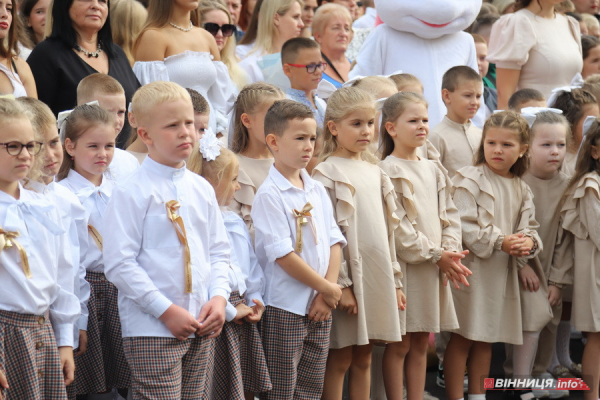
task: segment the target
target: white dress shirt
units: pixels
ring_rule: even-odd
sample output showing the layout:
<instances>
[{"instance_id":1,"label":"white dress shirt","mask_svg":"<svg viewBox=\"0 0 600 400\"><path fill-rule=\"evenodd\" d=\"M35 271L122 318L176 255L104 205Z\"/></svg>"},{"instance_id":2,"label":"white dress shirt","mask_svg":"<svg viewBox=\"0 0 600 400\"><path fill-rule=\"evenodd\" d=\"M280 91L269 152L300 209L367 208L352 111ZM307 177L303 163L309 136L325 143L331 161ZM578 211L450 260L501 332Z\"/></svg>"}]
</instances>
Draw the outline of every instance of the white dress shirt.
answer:
<instances>
[{"instance_id":1,"label":"white dress shirt","mask_svg":"<svg viewBox=\"0 0 600 400\"><path fill-rule=\"evenodd\" d=\"M107 176L114 181L118 182L126 178L132 174L138 169L140 164L136 157L124 150L115 147L114 152L113 158L104 176Z\"/></svg>"},{"instance_id":2,"label":"white dress shirt","mask_svg":"<svg viewBox=\"0 0 600 400\"><path fill-rule=\"evenodd\" d=\"M0 227L6 232L18 232L19 236L14 239L26 250L32 278L25 277L20 253L16 245L4 248L0 253L0 281L2 285L0 292L0 310L43 316L48 310L58 346L73 346L73 329L80 312L80 306L77 297L73 294L74 270L70 249L66 240L67 236L61 225L59 213L46 197L19 186L19 201L4 192L0 192Z\"/></svg>"},{"instance_id":3,"label":"white dress shirt","mask_svg":"<svg viewBox=\"0 0 600 400\"><path fill-rule=\"evenodd\" d=\"M251 213L255 228L255 250L260 264L263 268L266 281L265 299L266 305L276 307L300 315L306 315L317 292L308 286L292 278L277 264L276 260L294 251L296 240L296 220L291 210L301 210L309 201L313 207L308 223L303 226L303 249L299 256L323 278L326 274L329 266L331 246L339 243L345 246L346 242L334 218L331 201L323 185L310 177L304 169L300 171L304 186L303 190L294 186L272 165L267 177L256 194ZM312 228L316 229L316 238Z\"/></svg>"},{"instance_id":4,"label":"white dress shirt","mask_svg":"<svg viewBox=\"0 0 600 400\"><path fill-rule=\"evenodd\" d=\"M96 243L88 230L88 224L94 227L100 234L103 240L107 234L110 234L110 227L105 225L103 216L114 187L115 182L104 175L100 186L97 186L81 175L74 170L70 170L68 176L59 182L76 195L86 212L87 222L85 225L79 227L78 233L79 241L87 243L83 264L86 270L103 273L104 268L101 250Z\"/></svg>"},{"instance_id":5,"label":"white dress shirt","mask_svg":"<svg viewBox=\"0 0 600 400\"><path fill-rule=\"evenodd\" d=\"M231 291L228 278L230 247L219 207L212 186L203 178L191 172L185 167L177 169L160 164L147 157L137 171L127 179L117 184L104 214L106 227L110 226L110 235L104 236L104 261L107 278L116 285L119 291L119 308L122 326L123 337L147 336L174 337L163 322L157 319L173 304L186 308L196 319L207 300L218 295L228 299ZM166 202L177 200L181 206L178 212L184 222L191 255L192 283L192 293L185 293L184 278L184 248L167 213Z\"/></svg>"},{"instance_id":6,"label":"white dress shirt","mask_svg":"<svg viewBox=\"0 0 600 400\"><path fill-rule=\"evenodd\" d=\"M238 215L231 211L223 211L222 214L231 248L231 260L229 272L229 279L232 291L238 291L248 305L254 305L254 298L264 304L263 297L265 286L264 274L262 269L254 252L253 243L245 223ZM233 320L237 314L237 309L228 301L226 309L226 320L229 321Z\"/></svg>"}]
</instances>

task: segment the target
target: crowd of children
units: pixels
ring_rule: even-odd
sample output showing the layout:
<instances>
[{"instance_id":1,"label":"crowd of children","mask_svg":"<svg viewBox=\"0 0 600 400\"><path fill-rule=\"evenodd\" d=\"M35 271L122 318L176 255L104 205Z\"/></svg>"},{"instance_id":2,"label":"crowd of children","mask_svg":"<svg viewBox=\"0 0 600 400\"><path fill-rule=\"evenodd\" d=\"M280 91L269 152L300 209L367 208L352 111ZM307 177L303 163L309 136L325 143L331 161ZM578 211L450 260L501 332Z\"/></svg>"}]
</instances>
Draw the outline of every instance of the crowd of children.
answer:
<instances>
[{"instance_id":1,"label":"crowd of children","mask_svg":"<svg viewBox=\"0 0 600 400\"><path fill-rule=\"evenodd\" d=\"M210 109L202 95L173 83L159 81L140 87L127 108L123 88L109 75L92 74L79 83L76 109L59 114L58 123L48 107L33 98L0 99L0 309L0 399L64 399L115 391L134 399L342 399L345 378L350 399L369 399L373 392L371 366L374 346L384 347L381 368L386 399L423 399L430 333L435 333L448 399L485 399L483 379L489 375L493 342L506 342L506 375L524 378L543 376L558 365L570 362L564 331L571 324L586 335L581 372L589 388L584 399L597 400L600 374L600 124L593 87L556 91L548 109L543 96L535 90L517 91L509 101L510 110L492 113L481 131L470 122L486 99L481 76L488 72L459 65L447 71L439 89L448 111L443 121L430 130L422 84L411 74L357 79L328 94L327 103L314 94L325 70L317 43L308 38L290 39L282 48L283 71L292 85L285 93L268 83L255 83L242 88L231 113L231 135L220 138L208 128ZM127 110L135 134L126 152L115 147ZM517 388L505 394L519 400L540 395L538 388Z\"/></svg>"}]
</instances>

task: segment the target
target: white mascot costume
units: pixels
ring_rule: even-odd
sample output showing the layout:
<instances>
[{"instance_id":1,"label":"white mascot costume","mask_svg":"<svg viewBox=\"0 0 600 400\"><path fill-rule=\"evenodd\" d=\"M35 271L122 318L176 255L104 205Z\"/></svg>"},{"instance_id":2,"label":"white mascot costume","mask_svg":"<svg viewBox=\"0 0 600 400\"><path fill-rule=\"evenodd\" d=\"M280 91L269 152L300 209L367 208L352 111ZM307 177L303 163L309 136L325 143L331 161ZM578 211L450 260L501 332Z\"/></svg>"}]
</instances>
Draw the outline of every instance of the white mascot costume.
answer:
<instances>
[{"instance_id":1,"label":"white mascot costume","mask_svg":"<svg viewBox=\"0 0 600 400\"><path fill-rule=\"evenodd\" d=\"M481 8L482 0L375 0L375 7L383 23L374 29L364 43L356 60L356 64L349 76L389 75L399 70L415 75L423 83L425 97L429 104L429 124L431 128L440 123L447 111L441 97L441 86L443 74L453 66L466 65L478 71L476 53L473 38L464 31L475 19ZM482 127L485 119L485 107L481 107L473 122L477 126Z\"/></svg>"}]
</instances>

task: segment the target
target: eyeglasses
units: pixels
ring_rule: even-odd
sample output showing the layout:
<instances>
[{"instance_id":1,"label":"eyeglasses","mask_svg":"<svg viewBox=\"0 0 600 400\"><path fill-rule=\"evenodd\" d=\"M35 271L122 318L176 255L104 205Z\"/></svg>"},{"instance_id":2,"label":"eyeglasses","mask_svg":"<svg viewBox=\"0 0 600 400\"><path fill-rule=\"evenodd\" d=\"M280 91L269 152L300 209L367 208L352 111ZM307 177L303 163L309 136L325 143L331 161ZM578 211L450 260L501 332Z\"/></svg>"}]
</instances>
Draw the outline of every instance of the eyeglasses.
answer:
<instances>
[{"instance_id":1,"label":"eyeglasses","mask_svg":"<svg viewBox=\"0 0 600 400\"><path fill-rule=\"evenodd\" d=\"M205 23L204 25L204 29L208 31L211 35L215 36L218 34L219 30L221 31L223 36L225 37L229 37L233 35L236 31L237 29L235 25L231 24L227 24L219 25L215 23Z\"/></svg>"},{"instance_id":2,"label":"eyeglasses","mask_svg":"<svg viewBox=\"0 0 600 400\"><path fill-rule=\"evenodd\" d=\"M43 143L35 141L29 142L25 144L15 141L5 143L0 143L0 146L4 146L8 154L12 156L19 156L24 148L26 148L29 154L33 156L37 155L40 151L42 147Z\"/></svg>"},{"instance_id":3,"label":"eyeglasses","mask_svg":"<svg viewBox=\"0 0 600 400\"><path fill-rule=\"evenodd\" d=\"M293 67L302 68L306 68L307 72L310 74L314 73L318 68L320 71L324 71L327 67L328 64L324 62L320 62L322 63L314 64L307 64L309 65L303 64L286 64Z\"/></svg>"}]
</instances>

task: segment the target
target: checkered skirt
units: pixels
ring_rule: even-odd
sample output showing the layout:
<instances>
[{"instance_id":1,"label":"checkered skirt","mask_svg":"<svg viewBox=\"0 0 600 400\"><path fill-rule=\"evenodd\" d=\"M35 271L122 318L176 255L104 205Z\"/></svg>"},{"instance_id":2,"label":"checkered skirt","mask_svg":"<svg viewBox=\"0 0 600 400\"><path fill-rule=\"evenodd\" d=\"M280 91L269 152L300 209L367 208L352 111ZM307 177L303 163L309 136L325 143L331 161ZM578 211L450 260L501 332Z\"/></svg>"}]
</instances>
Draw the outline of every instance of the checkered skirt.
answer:
<instances>
[{"instance_id":1,"label":"checkered skirt","mask_svg":"<svg viewBox=\"0 0 600 400\"><path fill-rule=\"evenodd\" d=\"M87 271L86 278L95 292L96 308L96 318L98 322L106 382L107 389L116 388L128 388L131 384L131 373L123 349L123 342L120 319L118 309L118 292L116 288L112 283L108 281L103 273Z\"/></svg>"},{"instance_id":2,"label":"checkered skirt","mask_svg":"<svg viewBox=\"0 0 600 400\"><path fill-rule=\"evenodd\" d=\"M0 369L7 377L9 388L0 392L4 395L7 400L48 400L67 400L67 395L57 346L50 322L46 316L38 316L22 314L0 310Z\"/></svg>"},{"instance_id":3,"label":"checkered skirt","mask_svg":"<svg viewBox=\"0 0 600 400\"><path fill-rule=\"evenodd\" d=\"M272 390L272 386L262 341L257 324L245 323L239 327L241 332L240 337L240 353L242 374L242 378L244 386L244 391L252 393L260 393Z\"/></svg>"},{"instance_id":4,"label":"checkered skirt","mask_svg":"<svg viewBox=\"0 0 600 400\"><path fill-rule=\"evenodd\" d=\"M87 333L88 342L86 352L80 356L75 355L75 379L73 383L67 387L67 393L70 400L75 400L77 395L100 393L107 391L101 340L97 317L96 296L93 287L90 287L90 296L88 302L88 310L89 316L88 320ZM77 354L77 350L73 353Z\"/></svg>"}]
</instances>

